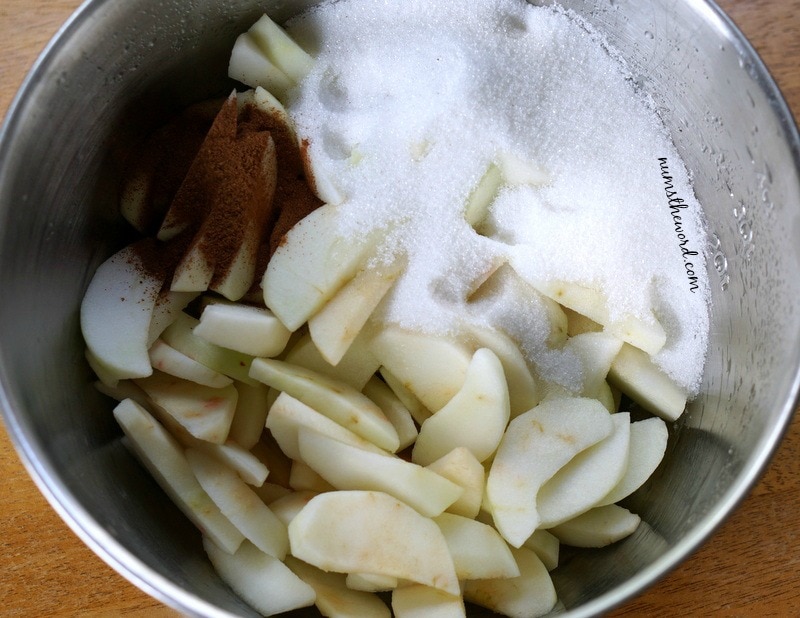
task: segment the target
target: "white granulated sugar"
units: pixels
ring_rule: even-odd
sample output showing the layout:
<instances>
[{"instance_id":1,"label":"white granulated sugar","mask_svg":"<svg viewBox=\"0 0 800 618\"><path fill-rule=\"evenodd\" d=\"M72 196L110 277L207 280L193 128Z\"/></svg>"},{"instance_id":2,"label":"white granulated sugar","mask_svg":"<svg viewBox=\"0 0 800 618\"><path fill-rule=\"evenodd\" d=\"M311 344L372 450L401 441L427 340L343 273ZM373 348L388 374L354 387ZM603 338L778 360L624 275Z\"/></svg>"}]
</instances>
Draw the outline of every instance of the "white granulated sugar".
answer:
<instances>
[{"instance_id":1,"label":"white granulated sugar","mask_svg":"<svg viewBox=\"0 0 800 618\"><path fill-rule=\"evenodd\" d=\"M405 254L409 264L382 307L383 319L426 332L456 334L469 322L500 329L516 340L541 378L570 386L576 379L576 360L547 342L550 325L545 305L531 289L509 292L526 283L496 285L495 297L480 286L502 263L505 277L576 282L604 291L612 315L656 316L667 332L667 344L654 360L690 393L696 392L702 374L709 319L701 215L683 165L654 113L596 34L576 17L558 8L534 7L521 0L343 0L325 3L289 23L289 31L317 57L313 71L293 93L287 107L301 134L310 140L309 153L317 173L325 175L341 192L342 233L357 234L378 228L386 230L385 252ZM536 181L509 173L477 232L463 218L467 199L490 165L510 157L544 176ZM691 291L658 159L666 157L675 192L690 206L681 211L681 231L689 240L698 290Z\"/></svg>"}]
</instances>

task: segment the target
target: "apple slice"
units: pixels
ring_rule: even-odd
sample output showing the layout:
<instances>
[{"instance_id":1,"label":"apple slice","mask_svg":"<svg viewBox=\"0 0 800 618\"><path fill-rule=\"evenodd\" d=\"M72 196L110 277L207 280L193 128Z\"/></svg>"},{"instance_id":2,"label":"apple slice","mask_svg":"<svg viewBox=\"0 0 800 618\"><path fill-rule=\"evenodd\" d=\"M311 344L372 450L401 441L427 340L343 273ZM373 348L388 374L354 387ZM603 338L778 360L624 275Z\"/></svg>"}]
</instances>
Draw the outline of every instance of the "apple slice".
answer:
<instances>
[{"instance_id":1,"label":"apple slice","mask_svg":"<svg viewBox=\"0 0 800 618\"><path fill-rule=\"evenodd\" d=\"M310 336L326 361L332 365L337 365L360 332L375 309L399 276L404 260L394 260L388 266L363 269L350 281L343 286L319 311L309 318L308 325Z\"/></svg>"},{"instance_id":2,"label":"apple slice","mask_svg":"<svg viewBox=\"0 0 800 618\"><path fill-rule=\"evenodd\" d=\"M464 582L464 599L511 618L533 618L546 614L552 610L557 601L557 595L548 571L533 551L523 547L510 550L520 570L520 575L514 578L486 580L472 580Z\"/></svg>"},{"instance_id":3,"label":"apple slice","mask_svg":"<svg viewBox=\"0 0 800 618\"><path fill-rule=\"evenodd\" d=\"M285 361L325 375L348 384L360 392L379 368L379 364L370 350L371 330L368 324L358 335L335 367L325 360L308 333L299 338L284 356Z\"/></svg>"},{"instance_id":4,"label":"apple slice","mask_svg":"<svg viewBox=\"0 0 800 618\"><path fill-rule=\"evenodd\" d=\"M307 429L301 429L297 437L301 459L334 487L341 490L364 490L381 491L402 501L426 516L435 517L456 501L462 492L461 487L430 470L396 457L378 454L361 449Z\"/></svg>"},{"instance_id":5,"label":"apple slice","mask_svg":"<svg viewBox=\"0 0 800 618\"><path fill-rule=\"evenodd\" d=\"M574 517L590 509L603 499L619 482L623 476L627 467L630 432L630 415L626 413L620 413L610 416L615 428L609 436L579 453L574 457L543 485L536 496L541 528L550 528Z\"/></svg>"},{"instance_id":6,"label":"apple slice","mask_svg":"<svg viewBox=\"0 0 800 618\"><path fill-rule=\"evenodd\" d=\"M217 302L205 306L199 323L194 330L195 335L213 344L251 356L268 357L276 356L282 352L289 340L291 333L268 309L233 303Z\"/></svg>"},{"instance_id":7,"label":"apple slice","mask_svg":"<svg viewBox=\"0 0 800 618\"><path fill-rule=\"evenodd\" d=\"M308 490L302 490L300 491L292 491L276 499L269 504L270 509L287 528L296 515L306 506L310 500L319 493Z\"/></svg>"},{"instance_id":8,"label":"apple slice","mask_svg":"<svg viewBox=\"0 0 800 618\"><path fill-rule=\"evenodd\" d=\"M687 398L686 394L665 374L657 367L646 353L630 345L624 345L612 363L608 378L611 385L615 386L648 411L670 422L677 420L685 410Z\"/></svg>"},{"instance_id":9,"label":"apple slice","mask_svg":"<svg viewBox=\"0 0 800 618\"><path fill-rule=\"evenodd\" d=\"M248 105L253 105L275 120L278 125L289 131L292 137L296 140L296 135L294 131L293 124L288 113L282 103L272 94L267 90L260 86L254 88L237 94L237 100L238 108L240 112Z\"/></svg>"},{"instance_id":10,"label":"apple slice","mask_svg":"<svg viewBox=\"0 0 800 618\"><path fill-rule=\"evenodd\" d=\"M366 592L380 592L389 591L398 587L398 578L389 576L369 574L348 573L345 582L347 587L353 590L358 590Z\"/></svg>"},{"instance_id":11,"label":"apple slice","mask_svg":"<svg viewBox=\"0 0 800 618\"><path fill-rule=\"evenodd\" d=\"M251 33L245 32L238 36L232 48L228 69L228 76L233 79L252 87L261 87L273 93L279 98L285 98L288 91L294 86L294 82L281 70L268 59Z\"/></svg>"},{"instance_id":12,"label":"apple slice","mask_svg":"<svg viewBox=\"0 0 800 618\"><path fill-rule=\"evenodd\" d=\"M612 433L614 426L611 416L598 401L584 398L559 398L544 401L535 408L511 421L498 448L487 479L486 499L497 529L512 546L519 547L533 533L541 521L537 506L537 496L542 486L577 454L602 440ZM536 453L537 466L530 466L531 453Z\"/></svg>"},{"instance_id":13,"label":"apple slice","mask_svg":"<svg viewBox=\"0 0 800 618\"><path fill-rule=\"evenodd\" d=\"M663 458L666 448L668 437L668 429L662 418L654 417L632 423L630 427L630 440L628 460L624 475L617 485L597 504L600 506L615 503L627 497L639 488L654 472Z\"/></svg>"},{"instance_id":14,"label":"apple slice","mask_svg":"<svg viewBox=\"0 0 800 618\"><path fill-rule=\"evenodd\" d=\"M411 414L385 382L374 376L365 386L362 392L379 407L395 428L398 434L399 442L398 451L401 451L414 443L419 434Z\"/></svg>"},{"instance_id":15,"label":"apple slice","mask_svg":"<svg viewBox=\"0 0 800 618\"><path fill-rule=\"evenodd\" d=\"M88 287L81 303L80 322L84 340L96 364L112 379L122 379L148 376L153 372L148 354L148 339L150 324L155 304L164 283L163 276L148 270L142 258L142 252L150 250L150 241L145 240L120 250L99 266Z\"/></svg>"},{"instance_id":16,"label":"apple slice","mask_svg":"<svg viewBox=\"0 0 800 618\"><path fill-rule=\"evenodd\" d=\"M377 233L354 237L341 234L338 229L338 211L335 206L328 204L313 211L293 227L285 236L283 242L274 253L263 276L262 285L265 303L291 331L296 330L321 308L344 284L355 276L365 265L368 258L374 254L381 236Z\"/></svg>"},{"instance_id":17,"label":"apple slice","mask_svg":"<svg viewBox=\"0 0 800 618\"><path fill-rule=\"evenodd\" d=\"M221 511L241 533L261 551L282 560L288 551L288 535L286 527L236 473L215 458L199 450L187 449L186 458L199 483Z\"/></svg>"},{"instance_id":18,"label":"apple slice","mask_svg":"<svg viewBox=\"0 0 800 618\"><path fill-rule=\"evenodd\" d=\"M523 546L534 551L545 566L548 571L553 571L558 565L560 549L560 543L558 538L550 531L538 529L526 540Z\"/></svg>"},{"instance_id":19,"label":"apple slice","mask_svg":"<svg viewBox=\"0 0 800 618\"><path fill-rule=\"evenodd\" d=\"M485 461L494 453L502 437L509 419L510 413L508 390L502 365L495 354L487 348L481 348L475 352L466 372L462 387L447 404L422 424L412 455L412 460L421 465L427 465L460 446L466 446L480 462Z\"/></svg>"},{"instance_id":20,"label":"apple slice","mask_svg":"<svg viewBox=\"0 0 800 618\"><path fill-rule=\"evenodd\" d=\"M468 224L476 229L487 216L491 205L503 184L503 179L501 171L494 163L490 163L486 171L469 196L465 210L465 218Z\"/></svg>"},{"instance_id":21,"label":"apple slice","mask_svg":"<svg viewBox=\"0 0 800 618\"><path fill-rule=\"evenodd\" d=\"M219 444L223 443L227 438L235 410L238 396L235 386L231 385L221 388L211 388L155 371L151 376L134 380L136 384L145 392L153 403L183 426L191 435L201 440Z\"/></svg>"},{"instance_id":22,"label":"apple slice","mask_svg":"<svg viewBox=\"0 0 800 618\"><path fill-rule=\"evenodd\" d=\"M269 388L262 384L250 385L238 382L235 385L238 395L236 408L229 432L229 438L246 449L252 448L259 440L264 429L266 418L269 410L268 399Z\"/></svg>"},{"instance_id":23,"label":"apple slice","mask_svg":"<svg viewBox=\"0 0 800 618\"><path fill-rule=\"evenodd\" d=\"M618 541L634 533L641 521L640 517L621 507L614 504L610 504L592 509L549 530L563 543L574 547L599 548Z\"/></svg>"},{"instance_id":24,"label":"apple slice","mask_svg":"<svg viewBox=\"0 0 800 618\"><path fill-rule=\"evenodd\" d=\"M332 492L335 488L312 468L304 462L299 460L292 461L291 471L289 479L289 485L291 489L297 492L304 491L310 491L315 493Z\"/></svg>"},{"instance_id":25,"label":"apple slice","mask_svg":"<svg viewBox=\"0 0 800 618\"><path fill-rule=\"evenodd\" d=\"M443 513L433 519L444 535L451 554L459 580L514 578L520 575L520 571L507 544L493 527L465 517L448 513Z\"/></svg>"},{"instance_id":26,"label":"apple slice","mask_svg":"<svg viewBox=\"0 0 800 618\"><path fill-rule=\"evenodd\" d=\"M498 165L502 172L503 177L506 183L510 185L524 185L539 186L544 185L550 182L550 176L547 171L532 162L522 159L515 155L507 151L501 151L498 155Z\"/></svg>"},{"instance_id":27,"label":"apple slice","mask_svg":"<svg viewBox=\"0 0 800 618\"><path fill-rule=\"evenodd\" d=\"M112 413L128 438L131 448L156 481L184 514L206 535L225 552L231 553L236 552L244 537L221 512L197 481L187 461L183 450L175 440L142 406L128 399L117 405Z\"/></svg>"},{"instance_id":28,"label":"apple slice","mask_svg":"<svg viewBox=\"0 0 800 618\"><path fill-rule=\"evenodd\" d=\"M446 509L447 512L470 518L474 518L478 515L483 497L485 482L485 469L468 448L464 447L458 447L426 467L461 487L463 491L457 500Z\"/></svg>"},{"instance_id":29,"label":"apple slice","mask_svg":"<svg viewBox=\"0 0 800 618\"><path fill-rule=\"evenodd\" d=\"M247 31L265 56L271 62L294 82L300 82L310 71L314 63L312 57L299 46L288 34L267 15L265 14Z\"/></svg>"},{"instance_id":30,"label":"apple slice","mask_svg":"<svg viewBox=\"0 0 800 618\"><path fill-rule=\"evenodd\" d=\"M257 457L234 442L227 442L223 444L216 444L194 439L191 443L185 443L185 446L199 450L214 458L233 471L237 473L242 480L255 489L263 485L269 474L269 470Z\"/></svg>"},{"instance_id":31,"label":"apple slice","mask_svg":"<svg viewBox=\"0 0 800 618\"><path fill-rule=\"evenodd\" d=\"M404 330L396 326L388 326L375 335L372 342L373 352L380 365L384 367L417 397L430 410L434 412L441 409L462 387L473 354L467 345L447 338Z\"/></svg>"},{"instance_id":32,"label":"apple slice","mask_svg":"<svg viewBox=\"0 0 800 618\"><path fill-rule=\"evenodd\" d=\"M212 388L222 388L233 383L232 379L205 366L168 345L162 339L157 339L151 346L149 350L149 356L152 367L156 370L169 375Z\"/></svg>"},{"instance_id":33,"label":"apple slice","mask_svg":"<svg viewBox=\"0 0 800 618\"><path fill-rule=\"evenodd\" d=\"M221 549L211 540L204 537L203 546L212 564L222 580L227 584L246 602L264 616L269 616L313 605L316 595L314 589L299 578L280 560L263 552L247 541L243 542L238 551L232 555Z\"/></svg>"},{"instance_id":34,"label":"apple slice","mask_svg":"<svg viewBox=\"0 0 800 618\"><path fill-rule=\"evenodd\" d=\"M158 339L166 328L180 316L183 311L199 294L195 292L176 292L169 290L162 290L154 307L149 330L148 341L148 349Z\"/></svg>"},{"instance_id":35,"label":"apple slice","mask_svg":"<svg viewBox=\"0 0 800 618\"><path fill-rule=\"evenodd\" d=\"M417 397L404 384L385 367L380 367L379 370L381 376L387 385L407 409L416 423L420 425L431 416L431 413Z\"/></svg>"},{"instance_id":36,"label":"apple slice","mask_svg":"<svg viewBox=\"0 0 800 618\"><path fill-rule=\"evenodd\" d=\"M338 423L379 447L394 453L400 444L397 432L378 406L361 393L350 386L323 375L286 362L270 359L257 358L252 363L250 371L251 376L273 388L284 392L327 416Z\"/></svg>"},{"instance_id":37,"label":"apple slice","mask_svg":"<svg viewBox=\"0 0 800 618\"><path fill-rule=\"evenodd\" d=\"M418 584L414 584L396 588L392 593L391 603L395 618L465 618L466 614L463 599L460 595L455 596L438 589Z\"/></svg>"},{"instance_id":38,"label":"apple slice","mask_svg":"<svg viewBox=\"0 0 800 618\"><path fill-rule=\"evenodd\" d=\"M377 596L368 592L349 589L346 584L346 576L341 573L326 572L301 560L289 556L284 563L299 577L313 588L316 594L315 604L323 616L334 618L354 618L360 616L367 616L377 618L391 618L391 612L384 602Z\"/></svg>"},{"instance_id":39,"label":"apple slice","mask_svg":"<svg viewBox=\"0 0 800 618\"><path fill-rule=\"evenodd\" d=\"M612 363L623 345L623 341L616 336L608 332L588 332L570 337L567 341L565 348L575 353L581 361L582 373L582 389L580 395L595 398L603 386Z\"/></svg>"},{"instance_id":40,"label":"apple slice","mask_svg":"<svg viewBox=\"0 0 800 618\"><path fill-rule=\"evenodd\" d=\"M289 524L291 554L325 571L383 574L431 586L454 595L461 594L452 559L443 535L435 523L412 508L385 493L372 491L338 491L317 495Z\"/></svg>"}]
</instances>

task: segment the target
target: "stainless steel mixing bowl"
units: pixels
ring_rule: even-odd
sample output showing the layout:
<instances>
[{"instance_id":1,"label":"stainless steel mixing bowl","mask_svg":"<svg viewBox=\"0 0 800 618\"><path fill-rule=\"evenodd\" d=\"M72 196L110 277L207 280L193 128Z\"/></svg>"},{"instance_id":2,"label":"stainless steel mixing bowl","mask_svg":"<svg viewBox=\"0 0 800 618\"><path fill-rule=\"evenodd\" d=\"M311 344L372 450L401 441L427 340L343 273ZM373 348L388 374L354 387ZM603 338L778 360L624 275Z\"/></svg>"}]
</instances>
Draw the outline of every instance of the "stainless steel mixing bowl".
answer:
<instances>
[{"instance_id":1,"label":"stainless steel mixing bowl","mask_svg":"<svg viewBox=\"0 0 800 618\"><path fill-rule=\"evenodd\" d=\"M83 356L77 316L81 296L97 264L124 240L125 229L117 215L116 192L127 147L171 111L196 100L231 90L225 77L227 57L233 41L264 9L280 21L311 3L305 0L162 0L92 0L76 14L29 76L9 115L0 143L0 369L2 407L7 427L34 479L57 511L87 544L125 577L159 599L187 613L207 616L256 615L216 578L203 554L198 536L122 446L106 400L94 391ZM708 251L713 300L710 352L702 394L672 431L665 464L630 503L646 522L634 536L608 549L570 555L554 575L562 602L576 617L601 613L641 590L686 557L729 514L760 474L785 430L797 400L800 347L800 139L785 104L756 54L727 18L710 2L691 0L666 3L565 0L605 35L631 65L637 85L652 97L693 177L696 194L705 208L712 241Z\"/></svg>"}]
</instances>

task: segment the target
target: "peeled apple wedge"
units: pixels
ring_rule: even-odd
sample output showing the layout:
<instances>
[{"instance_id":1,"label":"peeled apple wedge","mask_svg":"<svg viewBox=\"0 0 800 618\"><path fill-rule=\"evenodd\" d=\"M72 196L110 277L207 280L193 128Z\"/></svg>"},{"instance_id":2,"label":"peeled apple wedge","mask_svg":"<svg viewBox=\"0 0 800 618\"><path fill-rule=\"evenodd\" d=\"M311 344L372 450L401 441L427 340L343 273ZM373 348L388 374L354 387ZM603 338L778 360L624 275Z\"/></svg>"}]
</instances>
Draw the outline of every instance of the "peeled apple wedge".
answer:
<instances>
[{"instance_id":1,"label":"peeled apple wedge","mask_svg":"<svg viewBox=\"0 0 800 618\"><path fill-rule=\"evenodd\" d=\"M475 518L479 512L483 497L485 482L485 468L466 447L458 447L426 467L459 486L464 490L457 500L447 508L447 512L470 518Z\"/></svg>"},{"instance_id":2,"label":"peeled apple wedge","mask_svg":"<svg viewBox=\"0 0 800 618\"><path fill-rule=\"evenodd\" d=\"M195 335L213 344L251 356L270 357L276 356L282 352L289 340L291 332L267 309L239 304L218 302L206 306L194 331Z\"/></svg>"},{"instance_id":3,"label":"peeled apple wedge","mask_svg":"<svg viewBox=\"0 0 800 618\"><path fill-rule=\"evenodd\" d=\"M646 353L630 345L624 345L612 363L608 378L611 385L615 386L648 411L670 422L678 419L686 407L687 396L672 380L657 367Z\"/></svg>"},{"instance_id":4,"label":"peeled apple wedge","mask_svg":"<svg viewBox=\"0 0 800 618\"><path fill-rule=\"evenodd\" d=\"M408 410L415 422L420 425L431 416L431 412L425 406L409 389L400 379L395 376L385 367L380 367L379 372L381 376L387 385L401 402Z\"/></svg>"},{"instance_id":5,"label":"peeled apple wedge","mask_svg":"<svg viewBox=\"0 0 800 618\"><path fill-rule=\"evenodd\" d=\"M184 309L199 295L195 292L177 292L170 290L162 290L153 310L149 331L148 342L149 348L160 337L164 330L182 314Z\"/></svg>"},{"instance_id":6,"label":"peeled apple wedge","mask_svg":"<svg viewBox=\"0 0 800 618\"><path fill-rule=\"evenodd\" d=\"M434 517L440 514L458 499L463 490L459 486L430 470L396 457L373 453L306 429L300 429L298 440L301 459L334 487L341 490L370 490L383 492L398 499L428 517Z\"/></svg>"},{"instance_id":7,"label":"peeled apple wedge","mask_svg":"<svg viewBox=\"0 0 800 618\"><path fill-rule=\"evenodd\" d=\"M408 331L395 326L388 326L376 334L372 342L373 352L380 365L384 367L421 401L426 408L433 412L441 409L462 387L472 356L470 349L465 344L446 338Z\"/></svg>"},{"instance_id":8,"label":"peeled apple wedge","mask_svg":"<svg viewBox=\"0 0 800 618\"><path fill-rule=\"evenodd\" d=\"M558 565L560 549L560 543L558 538L549 530L538 529L526 540L523 546L534 551L545 566L549 572L554 570Z\"/></svg>"},{"instance_id":9,"label":"peeled apple wedge","mask_svg":"<svg viewBox=\"0 0 800 618\"><path fill-rule=\"evenodd\" d=\"M238 394L237 403L233 419L230 426L229 438L244 448L249 449L256 445L261 437L269 409L268 398L269 389L263 384L250 385L238 382L234 385Z\"/></svg>"},{"instance_id":10,"label":"peeled apple wedge","mask_svg":"<svg viewBox=\"0 0 800 618\"><path fill-rule=\"evenodd\" d=\"M319 493L334 491L336 488L334 487L305 462L300 460L293 460L291 466L291 472L289 478L289 487L295 491L309 491Z\"/></svg>"},{"instance_id":11,"label":"peeled apple wedge","mask_svg":"<svg viewBox=\"0 0 800 618\"><path fill-rule=\"evenodd\" d=\"M366 440L387 451L395 452L399 445L399 438L396 430L378 406L361 393L348 385L337 381L323 375L286 362L270 359L257 358L252 363L250 373L252 377L277 390L282 391L320 412Z\"/></svg>"},{"instance_id":12,"label":"peeled apple wedge","mask_svg":"<svg viewBox=\"0 0 800 618\"><path fill-rule=\"evenodd\" d=\"M541 520L537 507L537 496L542 486L576 455L610 435L614 428L611 416L599 401L582 398L559 398L544 401L535 408L511 421L499 446L487 478L486 499L498 531L514 547L520 547L539 525ZM537 466L530 465L531 453L536 453Z\"/></svg>"},{"instance_id":13,"label":"peeled apple wedge","mask_svg":"<svg viewBox=\"0 0 800 618\"><path fill-rule=\"evenodd\" d=\"M413 584L393 589L391 603L395 618L465 618L466 614L462 596L453 596L435 588L418 584Z\"/></svg>"},{"instance_id":14,"label":"peeled apple wedge","mask_svg":"<svg viewBox=\"0 0 800 618\"><path fill-rule=\"evenodd\" d=\"M428 465L458 447L467 447L480 462L489 458L495 451L502 437L510 416L509 394L502 365L495 354L487 348L481 348L475 352L465 374L463 385L447 404L423 423L412 453L412 460L421 465Z\"/></svg>"},{"instance_id":15,"label":"peeled apple wedge","mask_svg":"<svg viewBox=\"0 0 800 618\"><path fill-rule=\"evenodd\" d=\"M151 346L148 352L152 368L164 373L205 386L213 388L222 388L233 383L232 379L205 366L168 345L158 338Z\"/></svg>"},{"instance_id":16,"label":"peeled apple wedge","mask_svg":"<svg viewBox=\"0 0 800 618\"><path fill-rule=\"evenodd\" d=\"M378 406L396 429L400 441L398 450L402 450L414 443L418 435L418 430L409 411L391 389L377 377L373 377L365 386L362 392Z\"/></svg>"},{"instance_id":17,"label":"peeled apple wedge","mask_svg":"<svg viewBox=\"0 0 800 618\"><path fill-rule=\"evenodd\" d=\"M228 77L254 88L261 87L271 92L280 99L285 97L289 90L296 84L266 56L256 40L251 33L245 32L238 36L232 49L228 67Z\"/></svg>"},{"instance_id":18,"label":"peeled apple wedge","mask_svg":"<svg viewBox=\"0 0 800 618\"><path fill-rule=\"evenodd\" d=\"M129 444L138 458L165 492L187 517L224 552L231 554L237 550L244 537L220 511L195 478L182 448L175 440L142 406L128 399L116 406L113 413L115 418L129 440Z\"/></svg>"},{"instance_id":19,"label":"peeled apple wedge","mask_svg":"<svg viewBox=\"0 0 800 618\"><path fill-rule=\"evenodd\" d=\"M368 258L374 254L380 239L378 233L362 237L346 237L338 232L338 210L334 205L326 204L312 212L293 227L285 236L284 241L274 253L264 274L262 284L265 305L291 330L296 330L321 308L340 288L363 268Z\"/></svg>"},{"instance_id":20,"label":"peeled apple wedge","mask_svg":"<svg viewBox=\"0 0 800 618\"><path fill-rule=\"evenodd\" d=\"M573 351L580 359L583 372L583 386L581 394L588 397L596 397L604 384L609 370L614 359L623 345L623 341L611 333L605 332L588 332L570 337L564 347Z\"/></svg>"},{"instance_id":21,"label":"peeled apple wedge","mask_svg":"<svg viewBox=\"0 0 800 618\"><path fill-rule=\"evenodd\" d=\"M381 574L401 578L440 589L452 595L460 595L460 587L446 542L439 528L434 522L403 503L385 493L372 491L339 491L320 494L311 500L292 521L289 526L290 549L292 555L325 571Z\"/></svg>"},{"instance_id":22,"label":"peeled apple wedge","mask_svg":"<svg viewBox=\"0 0 800 618\"><path fill-rule=\"evenodd\" d=\"M203 546L212 564L222 580L226 583L245 601L264 616L270 616L299 608L313 605L316 595L314 589L298 577L281 561L261 551L246 540L236 553L231 554L218 547L213 541L204 537Z\"/></svg>"},{"instance_id":23,"label":"peeled apple wedge","mask_svg":"<svg viewBox=\"0 0 800 618\"><path fill-rule=\"evenodd\" d=\"M378 592L392 590L398 586L398 581L396 577L370 574L349 573L346 577L346 583L347 587L353 590L360 590L368 592Z\"/></svg>"},{"instance_id":24,"label":"peeled apple wedge","mask_svg":"<svg viewBox=\"0 0 800 618\"><path fill-rule=\"evenodd\" d=\"M336 365L332 365L325 360L308 333L299 338L284 355L283 360L290 363L298 365L346 383L358 390L362 390L370 379L379 369L379 364L370 349L371 336L369 326L361 330L344 355Z\"/></svg>"},{"instance_id":25,"label":"peeled apple wedge","mask_svg":"<svg viewBox=\"0 0 800 618\"><path fill-rule=\"evenodd\" d=\"M531 618L544 615L551 611L557 602L557 595L548 571L533 551L523 547L518 549L510 549L520 571L520 575L516 578L484 580L471 580L464 583L463 595L466 600L512 618Z\"/></svg>"},{"instance_id":26,"label":"peeled apple wedge","mask_svg":"<svg viewBox=\"0 0 800 618\"><path fill-rule=\"evenodd\" d=\"M486 218L490 207L495 198L497 193L503 185L503 178L502 173L495 163L490 163L486 171L469 196L466 206L464 215L468 224L474 228L478 226Z\"/></svg>"},{"instance_id":27,"label":"peeled apple wedge","mask_svg":"<svg viewBox=\"0 0 800 618\"><path fill-rule=\"evenodd\" d=\"M150 324L155 304L165 280L147 271L141 259L140 252L147 241L142 241L119 251L98 267L81 302L80 323L85 342L96 364L112 379L122 379L147 376L153 373L148 353Z\"/></svg>"},{"instance_id":28,"label":"peeled apple wedge","mask_svg":"<svg viewBox=\"0 0 800 618\"><path fill-rule=\"evenodd\" d=\"M551 529L550 532L557 537L562 543L575 547L600 548L620 540L634 533L641 520L639 516L615 504L611 504L592 509Z\"/></svg>"},{"instance_id":29,"label":"peeled apple wedge","mask_svg":"<svg viewBox=\"0 0 800 618\"><path fill-rule=\"evenodd\" d=\"M314 61L311 56L302 49L284 30L265 14L249 29L248 33L268 59L295 83L301 81L313 67Z\"/></svg>"},{"instance_id":30,"label":"peeled apple wedge","mask_svg":"<svg viewBox=\"0 0 800 618\"><path fill-rule=\"evenodd\" d=\"M186 458L199 483L221 511L242 534L260 550L281 560L285 557L288 550L288 535L286 527L235 472L217 459L199 450L187 449Z\"/></svg>"},{"instance_id":31,"label":"peeled apple wedge","mask_svg":"<svg viewBox=\"0 0 800 618\"><path fill-rule=\"evenodd\" d=\"M448 513L444 513L433 519L442 532L450 550L459 580L511 578L519 576L520 571L507 544L493 527L468 518Z\"/></svg>"}]
</instances>

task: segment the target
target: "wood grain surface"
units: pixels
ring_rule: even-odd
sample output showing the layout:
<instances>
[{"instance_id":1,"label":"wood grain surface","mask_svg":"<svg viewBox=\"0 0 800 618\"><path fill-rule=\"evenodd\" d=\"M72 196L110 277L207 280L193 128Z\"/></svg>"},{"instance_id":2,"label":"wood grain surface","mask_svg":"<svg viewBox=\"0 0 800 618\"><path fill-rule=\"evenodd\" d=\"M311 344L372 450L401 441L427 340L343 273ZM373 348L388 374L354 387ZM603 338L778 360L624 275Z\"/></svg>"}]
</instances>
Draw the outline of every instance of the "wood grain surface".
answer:
<instances>
[{"instance_id":1,"label":"wood grain surface","mask_svg":"<svg viewBox=\"0 0 800 618\"><path fill-rule=\"evenodd\" d=\"M614 612L612 616L800 616L800 416L797 416L762 481L712 539L692 557L640 597ZM173 616L177 615L124 580L94 554L71 532L45 501L19 461L4 429L0 429L0 616ZM755 46L784 93L797 118L800 111L800 0L720 0L719 4L731 16ZM77 6L79 0L0 0L0 113L2 117L31 65L50 39Z\"/></svg>"}]
</instances>

